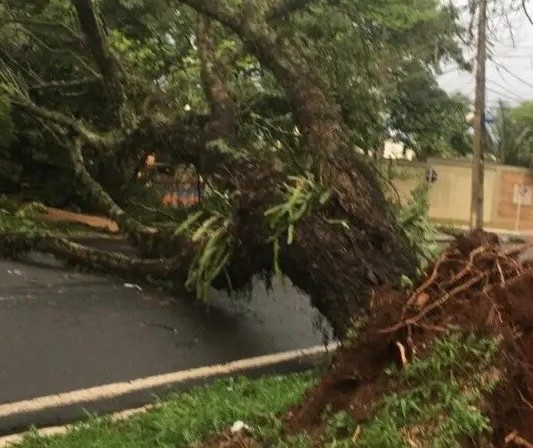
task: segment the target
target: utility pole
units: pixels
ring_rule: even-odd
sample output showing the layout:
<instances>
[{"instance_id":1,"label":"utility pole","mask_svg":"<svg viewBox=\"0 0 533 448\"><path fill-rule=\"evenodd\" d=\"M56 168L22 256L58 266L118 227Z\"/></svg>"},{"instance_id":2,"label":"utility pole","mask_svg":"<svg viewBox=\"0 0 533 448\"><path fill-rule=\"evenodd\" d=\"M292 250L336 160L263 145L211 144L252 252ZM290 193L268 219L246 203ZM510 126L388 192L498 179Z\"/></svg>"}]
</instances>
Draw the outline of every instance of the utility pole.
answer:
<instances>
[{"instance_id":1,"label":"utility pole","mask_svg":"<svg viewBox=\"0 0 533 448\"><path fill-rule=\"evenodd\" d=\"M507 141L506 134L507 129L506 114L505 108L502 100L499 101L500 115L500 125L501 127L500 132L499 151L499 156L501 157L505 154Z\"/></svg>"},{"instance_id":2,"label":"utility pole","mask_svg":"<svg viewBox=\"0 0 533 448\"><path fill-rule=\"evenodd\" d=\"M484 223L484 157L485 135L485 103L486 81L487 37L487 0L478 0L478 33L476 67L475 108L474 129L474 141L472 167L472 188L471 211L471 218L470 225L471 229L483 229Z\"/></svg>"}]
</instances>

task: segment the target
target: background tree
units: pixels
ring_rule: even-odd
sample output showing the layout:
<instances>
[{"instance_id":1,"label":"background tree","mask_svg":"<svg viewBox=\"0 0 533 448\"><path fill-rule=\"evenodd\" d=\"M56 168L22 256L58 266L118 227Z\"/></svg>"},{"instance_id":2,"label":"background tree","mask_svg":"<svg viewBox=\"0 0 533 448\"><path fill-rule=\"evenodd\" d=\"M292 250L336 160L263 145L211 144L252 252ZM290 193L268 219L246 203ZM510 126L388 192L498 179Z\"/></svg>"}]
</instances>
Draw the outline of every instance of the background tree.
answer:
<instances>
[{"instance_id":1,"label":"background tree","mask_svg":"<svg viewBox=\"0 0 533 448\"><path fill-rule=\"evenodd\" d=\"M463 156L472 152L472 139L467 118L470 107L470 100L460 95L450 95L440 88L433 74L416 62L411 65L407 76L398 84L396 96L391 100L388 124L390 129L400 133L407 148L413 149L419 159L424 160L430 156Z\"/></svg>"},{"instance_id":2,"label":"background tree","mask_svg":"<svg viewBox=\"0 0 533 448\"><path fill-rule=\"evenodd\" d=\"M527 101L513 108L511 108L501 101L496 111L496 118L495 123L489 128L491 139L492 151L502 164L530 168L533 160L533 101Z\"/></svg>"}]
</instances>

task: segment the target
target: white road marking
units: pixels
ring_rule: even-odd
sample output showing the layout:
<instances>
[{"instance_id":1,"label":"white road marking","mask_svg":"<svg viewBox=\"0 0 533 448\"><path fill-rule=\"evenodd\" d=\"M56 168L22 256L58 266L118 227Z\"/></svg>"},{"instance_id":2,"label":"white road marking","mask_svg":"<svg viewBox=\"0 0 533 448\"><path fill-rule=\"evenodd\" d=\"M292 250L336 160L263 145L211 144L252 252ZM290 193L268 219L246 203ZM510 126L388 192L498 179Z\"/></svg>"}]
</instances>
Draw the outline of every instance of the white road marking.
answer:
<instances>
[{"instance_id":1,"label":"white road marking","mask_svg":"<svg viewBox=\"0 0 533 448\"><path fill-rule=\"evenodd\" d=\"M331 344L327 346L317 346L306 349L296 350L235 361L227 363L174 372L130 381L99 386L86 389L35 398L27 400L0 405L0 418L14 415L31 413L48 409L76 405L114 398L136 392L148 390L167 385L176 384L196 379L203 379L220 375L225 375L255 368L265 367L303 358L323 354L336 348L338 344Z\"/></svg>"},{"instance_id":2,"label":"white road marking","mask_svg":"<svg viewBox=\"0 0 533 448\"><path fill-rule=\"evenodd\" d=\"M157 405L146 405L148 406L121 411L107 416L108 419L112 421L118 421L126 419L135 415L144 413L157 407ZM73 429L77 426L83 426L83 422L82 424L73 424L43 428L36 431L39 436L46 437L65 434ZM0 437L0 448L5 448L11 445L21 442L30 433L23 433Z\"/></svg>"}]
</instances>

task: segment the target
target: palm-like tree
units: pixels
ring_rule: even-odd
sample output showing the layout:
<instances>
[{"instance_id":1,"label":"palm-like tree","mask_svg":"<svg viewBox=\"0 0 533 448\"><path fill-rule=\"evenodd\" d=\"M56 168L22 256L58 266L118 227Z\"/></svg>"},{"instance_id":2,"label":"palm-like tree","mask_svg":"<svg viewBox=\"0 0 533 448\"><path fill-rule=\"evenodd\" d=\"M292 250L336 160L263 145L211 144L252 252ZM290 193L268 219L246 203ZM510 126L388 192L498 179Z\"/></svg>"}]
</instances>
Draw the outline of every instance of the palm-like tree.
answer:
<instances>
[{"instance_id":1,"label":"palm-like tree","mask_svg":"<svg viewBox=\"0 0 533 448\"><path fill-rule=\"evenodd\" d=\"M510 108L500 101L494 125L489 128L489 139L488 146L501 163L514 166L533 167L533 101L525 102L514 108Z\"/></svg>"}]
</instances>

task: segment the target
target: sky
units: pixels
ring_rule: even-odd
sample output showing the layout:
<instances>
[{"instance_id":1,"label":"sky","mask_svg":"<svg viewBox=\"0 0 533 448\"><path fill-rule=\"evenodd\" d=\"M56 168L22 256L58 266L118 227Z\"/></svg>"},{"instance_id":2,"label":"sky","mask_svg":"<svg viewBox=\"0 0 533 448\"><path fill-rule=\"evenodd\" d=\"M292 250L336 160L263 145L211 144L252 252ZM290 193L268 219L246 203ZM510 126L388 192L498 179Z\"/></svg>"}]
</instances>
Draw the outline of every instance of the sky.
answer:
<instances>
[{"instance_id":1,"label":"sky","mask_svg":"<svg viewBox=\"0 0 533 448\"><path fill-rule=\"evenodd\" d=\"M491 56L487 64L487 108L492 109L498 104L498 100L502 99L510 106L516 105L526 100L533 100L533 26L527 19L526 15L521 11L510 15L509 20L511 26L498 14L494 14L490 24L489 37L491 44L489 52ZM443 75L439 77L439 83L446 90L450 92L458 91L473 99L475 85L474 74L457 70L455 64L444 68ZM460 6L464 4L464 0L453 0L454 3ZM533 4L530 11L533 15ZM510 29L512 29L512 38Z\"/></svg>"}]
</instances>

